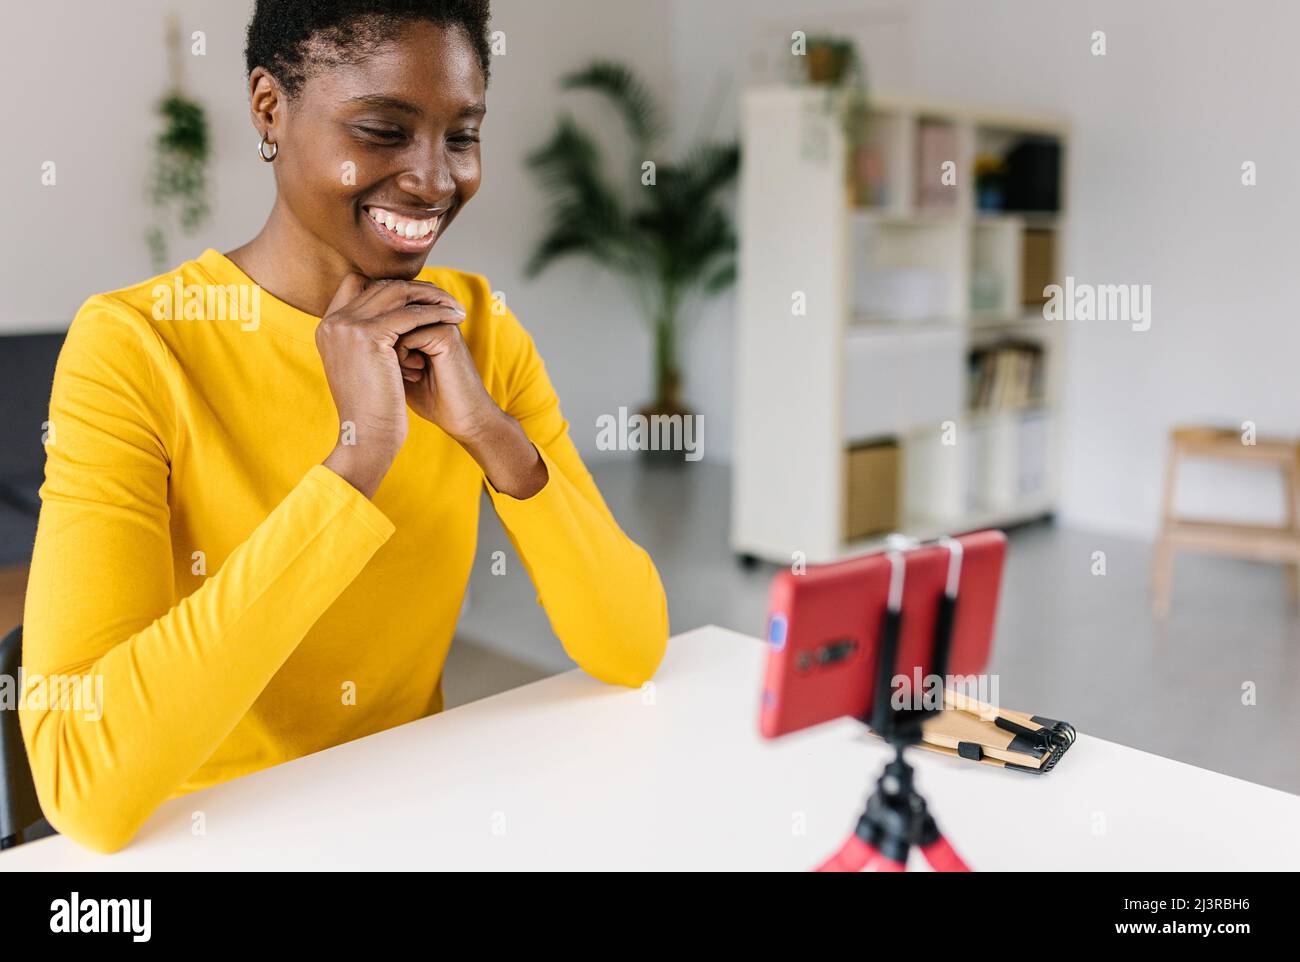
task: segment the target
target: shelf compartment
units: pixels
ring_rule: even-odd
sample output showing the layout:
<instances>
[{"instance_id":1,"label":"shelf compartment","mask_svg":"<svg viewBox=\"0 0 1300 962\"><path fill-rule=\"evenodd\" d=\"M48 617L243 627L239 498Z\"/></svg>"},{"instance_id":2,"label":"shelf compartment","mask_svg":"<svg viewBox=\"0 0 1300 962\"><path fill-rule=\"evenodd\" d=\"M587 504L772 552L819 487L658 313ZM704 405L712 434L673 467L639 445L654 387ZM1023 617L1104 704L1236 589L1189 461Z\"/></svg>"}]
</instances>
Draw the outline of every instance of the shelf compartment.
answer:
<instances>
[{"instance_id":1,"label":"shelf compartment","mask_svg":"<svg viewBox=\"0 0 1300 962\"><path fill-rule=\"evenodd\" d=\"M1049 408L1035 407L1021 411L984 413L955 420L955 443L945 444L940 424L903 438L903 515L956 526L977 515L991 512L1005 514L1024 510L1027 505L1049 504L1054 490L1054 414Z\"/></svg>"},{"instance_id":2,"label":"shelf compartment","mask_svg":"<svg viewBox=\"0 0 1300 962\"><path fill-rule=\"evenodd\" d=\"M938 423L964 409L966 353L963 332L958 329L923 330L905 338L880 337L851 327L844 338L842 431L845 442L911 432L924 423Z\"/></svg>"},{"instance_id":3,"label":"shelf compartment","mask_svg":"<svg viewBox=\"0 0 1300 962\"><path fill-rule=\"evenodd\" d=\"M912 118L906 114L894 111L871 110L869 114L865 141L851 151L847 160L851 203L863 210L902 211L908 207L911 196L909 132L912 128Z\"/></svg>"},{"instance_id":4,"label":"shelf compartment","mask_svg":"<svg viewBox=\"0 0 1300 962\"><path fill-rule=\"evenodd\" d=\"M913 202L916 210L929 213L953 213L964 209L965 192L961 190L960 169L965 153L962 125L951 120L925 115L918 118L916 125L915 169L913 174L915 187ZM952 183L944 184L944 166L947 162L954 164Z\"/></svg>"},{"instance_id":5,"label":"shelf compartment","mask_svg":"<svg viewBox=\"0 0 1300 962\"><path fill-rule=\"evenodd\" d=\"M852 219L853 309L856 314L902 321L964 316L967 312L966 222L955 218L923 218L902 220L856 217Z\"/></svg>"},{"instance_id":6,"label":"shelf compartment","mask_svg":"<svg viewBox=\"0 0 1300 962\"><path fill-rule=\"evenodd\" d=\"M973 317L983 314L1007 317L1016 313L1021 306L1022 238L1023 223L1017 218L976 219L972 231L969 309Z\"/></svg>"},{"instance_id":7,"label":"shelf compartment","mask_svg":"<svg viewBox=\"0 0 1300 962\"><path fill-rule=\"evenodd\" d=\"M879 441L854 445L845 451L845 479L844 540L850 541L895 530L899 522L900 451L897 440L888 439Z\"/></svg>"},{"instance_id":8,"label":"shelf compartment","mask_svg":"<svg viewBox=\"0 0 1300 962\"><path fill-rule=\"evenodd\" d=\"M1025 229L1022 236L1022 263L1021 304L1026 308L1040 308L1048 299L1044 292L1047 286L1058 282L1057 232L1052 228L1037 227Z\"/></svg>"}]
</instances>

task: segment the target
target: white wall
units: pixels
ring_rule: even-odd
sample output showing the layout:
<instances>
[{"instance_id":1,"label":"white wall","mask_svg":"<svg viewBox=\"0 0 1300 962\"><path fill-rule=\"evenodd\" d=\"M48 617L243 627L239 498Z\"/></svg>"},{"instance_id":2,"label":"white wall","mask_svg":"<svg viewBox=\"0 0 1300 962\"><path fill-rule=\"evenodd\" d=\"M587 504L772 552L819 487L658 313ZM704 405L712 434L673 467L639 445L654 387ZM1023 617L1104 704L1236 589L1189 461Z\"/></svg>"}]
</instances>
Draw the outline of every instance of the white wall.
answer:
<instances>
[{"instance_id":1,"label":"white wall","mask_svg":"<svg viewBox=\"0 0 1300 962\"><path fill-rule=\"evenodd\" d=\"M1296 367L1300 352L1300 327L1289 282L1297 267L1300 188L1292 169L1300 151L1300 126L1293 120L1300 70L1292 45L1300 29L1300 6L1280 0L1243 0L1228 5L1205 0L1099 0L1086 4L1048 3L1042 0L870 2L804 1L797 10L781 0L674 0L672 21L679 118L688 123L697 93L752 69L754 38L787 39L792 30L831 27L858 34L875 86L928 96L1062 114L1074 121L1067 273L1090 283L1151 283L1154 313L1151 331L1138 335L1119 322L1073 325L1066 382L1063 518L1070 523L1142 535L1151 534L1157 517L1167 429L1176 422L1255 420L1262 434L1300 434ZM1188 512L1216 511L1251 520L1272 520L1280 515L1281 493L1275 478L1239 472L1189 471L1183 502ZM693 387L707 370L725 370L730 316L721 306L705 320L702 339L715 356L697 358ZM1258 163L1259 186L1241 187L1240 166L1245 159ZM1094 58L1089 49L1092 30L1107 31L1108 55ZM719 127L734 129L734 99Z\"/></svg>"},{"instance_id":2,"label":"white wall","mask_svg":"<svg viewBox=\"0 0 1300 962\"><path fill-rule=\"evenodd\" d=\"M165 12L176 9L184 37L197 29L206 32L207 55L183 60L187 87L207 106L213 135L212 187L213 219L199 238L171 245L171 259L177 263L209 246L225 250L247 240L260 226L274 194L269 170L256 159L243 86L243 34L250 6L225 0L135 0L129 5L43 0L7 14L9 42L0 64L0 124L6 132L5 150L0 151L0 175L7 186L4 257L0 257L0 282L7 294L0 302L0 333L65 329L79 305L93 293L127 286L154 274L144 237L152 214L145 194L157 124L154 108L168 81L163 41ZM40 183L43 162L55 161L58 184L48 188Z\"/></svg>"},{"instance_id":3,"label":"white wall","mask_svg":"<svg viewBox=\"0 0 1300 962\"><path fill-rule=\"evenodd\" d=\"M612 277L585 261L559 261L533 282L524 280L523 267L541 228L547 200L523 165L525 155L549 138L560 112L568 110L599 139L606 153L608 171L640 175L625 153L625 137L618 119L592 94L560 93L559 78L595 59L616 59L631 65L664 100L671 94L667 0L610 5L599 0L494 0L493 27L506 32L507 54L494 60L482 146L484 177L482 189L435 249L429 260L485 274L534 336L559 395L576 444L586 456L619 457L595 451L596 417L625 405L633 410L652 396L651 339L630 298Z\"/></svg>"},{"instance_id":4,"label":"white wall","mask_svg":"<svg viewBox=\"0 0 1300 962\"><path fill-rule=\"evenodd\" d=\"M1287 283L1297 263L1296 218L1300 188L1289 167L1300 150L1292 104L1300 79L1291 39L1300 32L1300 7L1283 1L1097 0L1085 5L1023 0L803 0L796 10L785 0L670 0L612 5L597 0L496 0L496 26L507 32L508 54L495 63L484 142L485 187L434 253L433 261L486 273L539 340L581 449L593 452L595 416L643 401L650 393L649 342L628 300L613 281L587 264L565 264L531 284L520 275L544 201L521 169L523 155L546 135L559 108L555 79L596 55L630 61L671 98L679 146L699 136L734 137L738 87L775 61L763 55L794 29L838 28L859 35L874 85L926 95L1065 114L1074 120L1068 272L1085 282L1152 284L1154 325L1146 335L1099 322L1073 326L1067 379L1063 516L1072 523L1146 535L1155 524L1167 427L1179 421L1254 419L1262 433L1300 433L1294 371L1300 334ZM227 250L255 232L271 201L270 173L255 159L243 94L242 35L249 5L220 0L134 0L126 17L122 6L49 0L26 8L0 68L6 92L0 119L10 135L0 157L9 241L0 264L0 332L62 328L85 295L147 277L145 178L154 123L151 106L165 84L165 63L157 45L165 9L180 10L184 31L207 31L208 56L186 61L190 86L204 96L214 124L214 220L200 240L172 250L175 260L208 245ZM687 398L706 418L706 459L726 459L730 444L732 296L706 310L688 341ZM1264 521L1279 511L1280 493L1272 479L1203 470L1187 488L1187 505ZM588 101L565 97L613 145L622 132ZM1090 56L1088 35L1097 28L1108 32L1108 56ZM40 163L58 161L58 187L40 187ZM1258 163L1259 186L1240 187L1240 163ZM772 230L798 190L774 199Z\"/></svg>"},{"instance_id":5,"label":"white wall","mask_svg":"<svg viewBox=\"0 0 1300 962\"><path fill-rule=\"evenodd\" d=\"M161 42L165 11L177 10L185 38L195 29L206 32L207 55L184 59L188 87L208 108L213 137L212 181L213 219L199 235L173 244L170 258L175 263L210 246L225 251L248 240L262 224L274 196L270 170L256 158L244 91L243 36L252 3L226 0L134 0L130 5L44 0L9 18L20 25L0 62L0 82L5 90L0 122L10 135L0 156L0 178L10 187L4 219L8 241L0 261L0 333L64 329L86 296L139 281L154 273L143 237L151 218L145 192L156 122L153 107L166 85L167 70ZM507 54L495 60L483 135L484 187L433 252L430 261L485 274L535 336L561 397L576 443L587 453L594 451L596 416L650 399L650 339L622 289L595 268L577 262L557 265L536 282L524 282L522 268L539 228L544 199L523 168L523 157L547 137L562 105L569 108L615 151L622 142L622 131L589 95L558 98L558 77L598 57L627 61L666 97L670 89L667 1L621 5L614 16L601 0L495 0L493 26L506 32ZM57 186L41 187L41 164L48 159L57 163Z\"/></svg>"}]
</instances>

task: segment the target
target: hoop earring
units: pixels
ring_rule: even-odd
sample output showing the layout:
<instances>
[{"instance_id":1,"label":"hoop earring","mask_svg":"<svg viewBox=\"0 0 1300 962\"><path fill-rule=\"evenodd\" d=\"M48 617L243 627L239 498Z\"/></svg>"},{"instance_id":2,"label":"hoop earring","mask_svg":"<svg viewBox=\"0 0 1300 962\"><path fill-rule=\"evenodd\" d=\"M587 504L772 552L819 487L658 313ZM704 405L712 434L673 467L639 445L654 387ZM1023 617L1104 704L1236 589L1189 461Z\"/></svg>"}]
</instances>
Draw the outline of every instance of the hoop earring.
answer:
<instances>
[{"instance_id":1,"label":"hoop earring","mask_svg":"<svg viewBox=\"0 0 1300 962\"><path fill-rule=\"evenodd\" d=\"M265 133L262 135L257 147L258 154L262 161L269 163L273 161L278 154L278 143L272 143L268 145L272 148L269 157L265 151L268 142Z\"/></svg>"}]
</instances>

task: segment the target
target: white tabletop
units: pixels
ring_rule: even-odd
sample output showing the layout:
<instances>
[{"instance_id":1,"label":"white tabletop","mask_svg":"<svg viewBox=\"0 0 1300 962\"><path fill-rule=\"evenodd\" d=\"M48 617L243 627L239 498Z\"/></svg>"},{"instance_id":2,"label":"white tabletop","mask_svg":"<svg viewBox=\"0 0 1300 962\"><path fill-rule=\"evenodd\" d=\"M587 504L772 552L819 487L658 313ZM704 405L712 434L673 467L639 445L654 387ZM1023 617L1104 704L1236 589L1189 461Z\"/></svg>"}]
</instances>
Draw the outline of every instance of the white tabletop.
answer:
<instances>
[{"instance_id":1,"label":"white tabletop","mask_svg":"<svg viewBox=\"0 0 1300 962\"><path fill-rule=\"evenodd\" d=\"M576 670L165 803L126 849L112 856L97 855L59 836L0 853L0 870L457 869L808 869L831 852L850 829L889 750L849 719L768 743L757 734L757 702L765 649L758 639L710 626L674 637L655 681L642 691L608 687ZM1300 869L1300 797L1081 735L1051 774L1033 776L914 750L919 786L946 833L975 869ZM1025 708L1051 714L1051 707L1026 700ZM191 831L201 811L205 834Z\"/></svg>"}]
</instances>

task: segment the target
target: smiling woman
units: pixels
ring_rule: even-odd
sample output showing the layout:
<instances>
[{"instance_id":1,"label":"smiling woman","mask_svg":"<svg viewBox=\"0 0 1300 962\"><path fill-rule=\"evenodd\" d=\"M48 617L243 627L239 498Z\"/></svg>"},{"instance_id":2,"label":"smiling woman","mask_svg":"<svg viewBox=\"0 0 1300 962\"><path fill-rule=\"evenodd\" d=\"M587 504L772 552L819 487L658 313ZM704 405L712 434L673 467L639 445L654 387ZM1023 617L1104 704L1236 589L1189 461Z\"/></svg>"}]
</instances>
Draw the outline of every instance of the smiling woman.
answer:
<instances>
[{"instance_id":1,"label":"smiling woman","mask_svg":"<svg viewBox=\"0 0 1300 962\"><path fill-rule=\"evenodd\" d=\"M511 312L496 306L483 276L424 264L429 251L480 186L480 138L489 68L487 3L462 0L258 1L248 34L249 104L260 156L276 177L276 203L257 237L225 255L211 249L160 277L89 299L71 325L53 383L43 501L25 610L24 663L29 675L89 675L105 694L98 719L36 703L19 713L41 805L53 826L98 851L123 847L163 800L439 711L442 672L474 555L480 494L487 490L564 648L583 669L609 683L638 687L656 671L668 635L667 602L654 563L618 526L580 459L534 341ZM256 325L226 310L157 310L156 298L169 291L213 290L257 304Z\"/></svg>"},{"instance_id":2,"label":"smiling woman","mask_svg":"<svg viewBox=\"0 0 1300 962\"><path fill-rule=\"evenodd\" d=\"M354 268L370 278L415 278L433 244L480 188L480 131L485 115L489 64L486 2L259 3L251 23L246 54L252 122L260 136L262 157L273 156L278 202L262 234L230 256L251 272L277 262L288 290L273 292L323 311L345 273ZM378 208L395 221L386 231L375 231L372 210ZM421 238L410 233L415 224L432 226ZM303 260L302 246L312 254Z\"/></svg>"}]
</instances>

